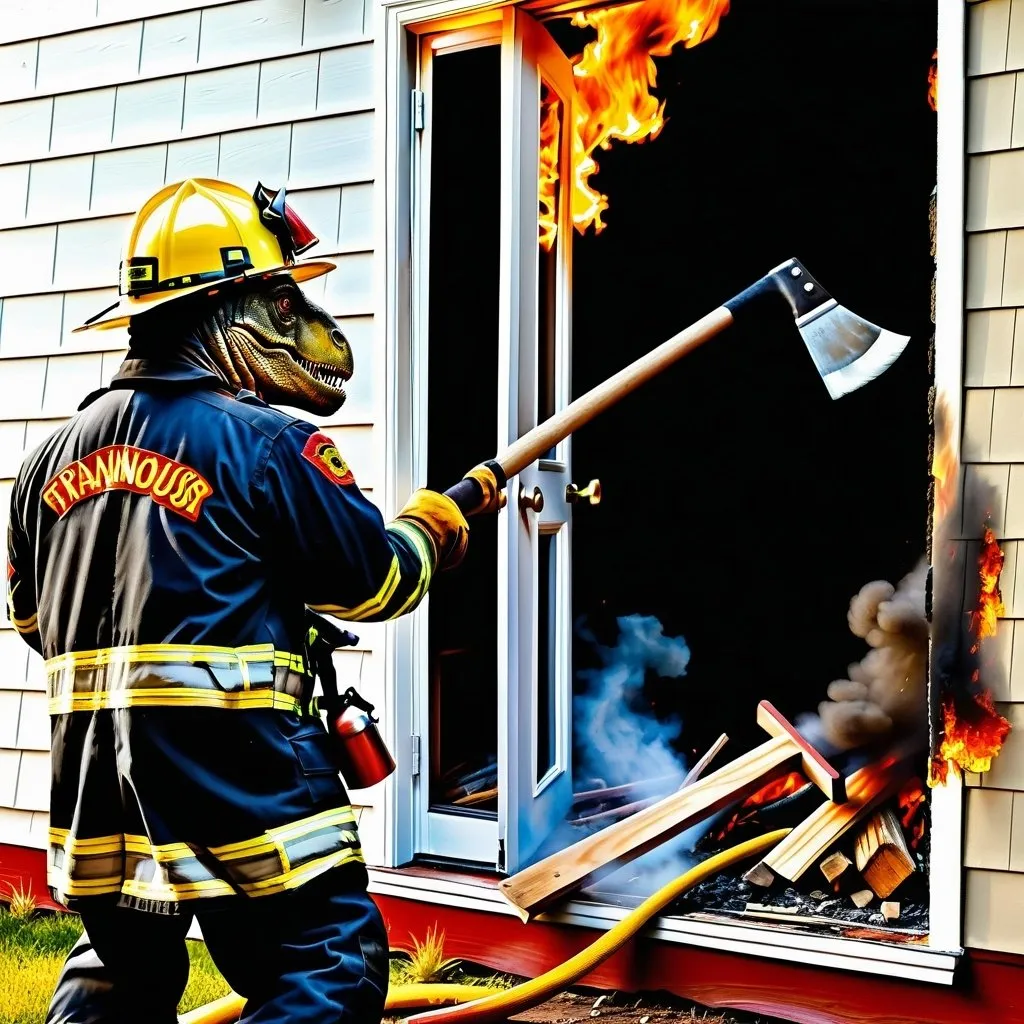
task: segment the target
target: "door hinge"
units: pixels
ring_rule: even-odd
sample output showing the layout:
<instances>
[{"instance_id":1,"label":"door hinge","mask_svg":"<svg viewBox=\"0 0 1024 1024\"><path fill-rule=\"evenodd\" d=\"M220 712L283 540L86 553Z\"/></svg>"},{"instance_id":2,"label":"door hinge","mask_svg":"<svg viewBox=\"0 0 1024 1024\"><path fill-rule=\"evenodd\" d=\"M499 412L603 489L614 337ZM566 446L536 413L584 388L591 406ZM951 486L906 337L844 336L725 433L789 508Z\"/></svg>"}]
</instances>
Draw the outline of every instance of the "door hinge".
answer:
<instances>
[{"instance_id":1,"label":"door hinge","mask_svg":"<svg viewBox=\"0 0 1024 1024\"><path fill-rule=\"evenodd\" d=\"M418 776L420 772L420 735L411 735L411 776Z\"/></svg>"},{"instance_id":2,"label":"door hinge","mask_svg":"<svg viewBox=\"0 0 1024 1024\"><path fill-rule=\"evenodd\" d=\"M413 89L412 94L412 106L413 126L415 130L420 131L425 128L425 94L420 90Z\"/></svg>"}]
</instances>

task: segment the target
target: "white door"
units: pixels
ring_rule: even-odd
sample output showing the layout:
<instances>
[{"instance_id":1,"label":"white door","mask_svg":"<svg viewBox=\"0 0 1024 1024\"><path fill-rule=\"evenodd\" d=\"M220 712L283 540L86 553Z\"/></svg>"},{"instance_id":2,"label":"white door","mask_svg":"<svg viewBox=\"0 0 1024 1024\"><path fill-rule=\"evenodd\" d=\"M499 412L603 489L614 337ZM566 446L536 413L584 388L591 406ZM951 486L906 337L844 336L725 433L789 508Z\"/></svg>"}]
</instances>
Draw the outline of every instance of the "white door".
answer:
<instances>
[{"instance_id":1,"label":"white door","mask_svg":"<svg viewBox=\"0 0 1024 1024\"><path fill-rule=\"evenodd\" d=\"M505 9L502 46L502 180L499 369L499 404L499 445L503 447L569 403L570 390L572 131L576 109L572 65L538 22L518 9ZM567 439L510 481L499 525L498 808L499 868L512 873L536 857L571 805L571 680L570 507L566 492L571 482L570 443Z\"/></svg>"}]
</instances>

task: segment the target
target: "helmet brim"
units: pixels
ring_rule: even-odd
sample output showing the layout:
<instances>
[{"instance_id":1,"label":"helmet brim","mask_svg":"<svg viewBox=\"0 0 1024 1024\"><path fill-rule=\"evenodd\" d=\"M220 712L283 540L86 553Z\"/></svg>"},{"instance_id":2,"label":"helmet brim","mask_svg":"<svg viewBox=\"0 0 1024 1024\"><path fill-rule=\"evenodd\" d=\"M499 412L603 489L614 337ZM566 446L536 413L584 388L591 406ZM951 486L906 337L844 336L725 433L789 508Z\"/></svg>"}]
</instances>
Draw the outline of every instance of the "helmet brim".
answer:
<instances>
[{"instance_id":1,"label":"helmet brim","mask_svg":"<svg viewBox=\"0 0 1024 1024\"><path fill-rule=\"evenodd\" d=\"M293 264L282 265L268 270L250 271L221 282L201 284L185 288L139 296L121 296L117 304L105 310L96 317L73 329L71 333L78 333L89 330L104 330L127 326L131 317L148 312L162 305L199 292L210 291L246 280L253 280L272 275L288 275L299 284L323 275L337 268L337 264L326 260L308 260Z\"/></svg>"}]
</instances>

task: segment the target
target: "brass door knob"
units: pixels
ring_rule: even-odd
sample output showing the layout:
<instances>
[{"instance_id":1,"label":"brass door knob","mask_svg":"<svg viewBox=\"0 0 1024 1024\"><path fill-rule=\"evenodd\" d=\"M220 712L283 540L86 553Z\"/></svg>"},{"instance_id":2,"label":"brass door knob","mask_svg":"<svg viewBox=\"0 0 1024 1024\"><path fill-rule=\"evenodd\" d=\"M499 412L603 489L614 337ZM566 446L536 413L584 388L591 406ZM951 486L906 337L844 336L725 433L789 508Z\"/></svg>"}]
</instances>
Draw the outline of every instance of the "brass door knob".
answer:
<instances>
[{"instance_id":1,"label":"brass door knob","mask_svg":"<svg viewBox=\"0 0 1024 1024\"><path fill-rule=\"evenodd\" d=\"M534 487L532 493L528 495L522 485L520 485L519 504L521 510L531 509L536 513L540 513L544 507L544 497L539 487Z\"/></svg>"},{"instance_id":2,"label":"brass door knob","mask_svg":"<svg viewBox=\"0 0 1024 1024\"><path fill-rule=\"evenodd\" d=\"M569 484L566 488L566 500L574 504L581 501L585 501L591 505L596 505L600 503L602 493L601 484L598 479L592 479L584 489L577 489L574 484Z\"/></svg>"}]
</instances>

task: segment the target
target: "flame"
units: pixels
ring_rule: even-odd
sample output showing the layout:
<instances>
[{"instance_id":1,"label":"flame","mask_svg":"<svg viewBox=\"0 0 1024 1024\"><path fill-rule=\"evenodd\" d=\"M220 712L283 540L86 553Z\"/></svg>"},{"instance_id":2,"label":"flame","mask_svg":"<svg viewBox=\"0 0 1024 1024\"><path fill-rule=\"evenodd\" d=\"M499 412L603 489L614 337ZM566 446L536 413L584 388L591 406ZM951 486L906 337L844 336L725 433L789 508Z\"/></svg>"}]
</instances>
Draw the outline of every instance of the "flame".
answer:
<instances>
[{"instance_id":1,"label":"flame","mask_svg":"<svg viewBox=\"0 0 1024 1024\"><path fill-rule=\"evenodd\" d=\"M716 837L718 841L722 841L736 825L744 823L756 817L756 809L794 793L806 784L806 778L799 772L794 771L771 782L745 799L731 819Z\"/></svg>"},{"instance_id":2,"label":"flame","mask_svg":"<svg viewBox=\"0 0 1024 1024\"><path fill-rule=\"evenodd\" d=\"M972 630L976 638L971 650L973 654L979 651L982 640L996 635L998 618L1006 612L1001 596L999 581L1005 558L992 530L986 526L984 530L982 548L978 558L980 583L981 582L978 606L971 614Z\"/></svg>"},{"instance_id":3,"label":"flame","mask_svg":"<svg viewBox=\"0 0 1024 1024\"><path fill-rule=\"evenodd\" d=\"M898 798L898 802L901 813L901 823L904 828L910 828L915 817L919 814L922 805L926 800L926 795L920 780L915 778L906 784L901 791Z\"/></svg>"},{"instance_id":4,"label":"flame","mask_svg":"<svg viewBox=\"0 0 1024 1024\"><path fill-rule=\"evenodd\" d=\"M929 786L944 783L951 767L958 776L963 771L982 773L990 770L993 758L998 754L1011 728L1009 723L995 708L992 696L987 690L977 689L980 682L980 669L974 669L970 680L975 692L960 694L951 691L944 694L940 700L943 725L943 740L932 761L929 773ZM978 558L979 594L977 606L970 614L971 631L975 637L969 652L979 655L984 640L996 635L999 617L1006 612L998 585L1005 558L993 531L986 524Z\"/></svg>"},{"instance_id":5,"label":"flame","mask_svg":"<svg viewBox=\"0 0 1024 1024\"><path fill-rule=\"evenodd\" d=\"M540 181L539 185L540 223L540 244L544 250L551 251L557 231L557 205L558 157L560 142L560 122L561 104L558 97L553 91L542 85L540 137Z\"/></svg>"},{"instance_id":6,"label":"flame","mask_svg":"<svg viewBox=\"0 0 1024 1024\"><path fill-rule=\"evenodd\" d=\"M664 103L650 94L658 73L653 58L668 56L678 43L690 49L716 34L721 18L729 12L730 0L643 0L637 3L574 13L571 24L596 30L596 36L573 61L578 106L572 145L572 215L576 230L582 234L592 224L597 234L606 227L600 216L608 207L608 198L589 184L598 167L594 154L597 149L608 149L614 140L633 143L656 138L664 125ZM557 146L549 152L542 144L540 183L542 211L547 181L558 179ZM541 243L547 249L554 242L554 222L545 222L542 212ZM547 113L542 111L542 121L547 121Z\"/></svg>"},{"instance_id":7,"label":"flame","mask_svg":"<svg viewBox=\"0 0 1024 1024\"><path fill-rule=\"evenodd\" d=\"M1010 723L996 711L991 695L985 691L977 694L956 697L951 694L944 695L941 703L944 728L944 736L938 752L932 761L929 774L929 786L946 782L950 768L958 776L964 771L982 773L989 770L993 759L999 752L1011 728Z\"/></svg>"},{"instance_id":8,"label":"flame","mask_svg":"<svg viewBox=\"0 0 1024 1024\"><path fill-rule=\"evenodd\" d=\"M943 521L956 502L959 468L952 441L951 422L944 396L939 396L936 401L935 418L936 426L931 474L935 482L935 512L937 521Z\"/></svg>"},{"instance_id":9,"label":"flame","mask_svg":"<svg viewBox=\"0 0 1024 1024\"><path fill-rule=\"evenodd\" d=\"M911 834L909 845L911 849L916 849L925 835L926 823L924 812L927 796L920 780L915 778L906 784L898 795L901 825L905 831L909 830Z\"/></svg>"},{"instance_id":10,"label":"flame","mask_svg":"<svg viewBox=\"0 0 1024 1024\"><path fill-rule=\"evenodd\" d=\"M928 89L927 98L929 107L933 111L937 111L937 85L938 81L937 60L937 49L932 54L931 64L928 73Z\"/></svg>"}]
</instances>

